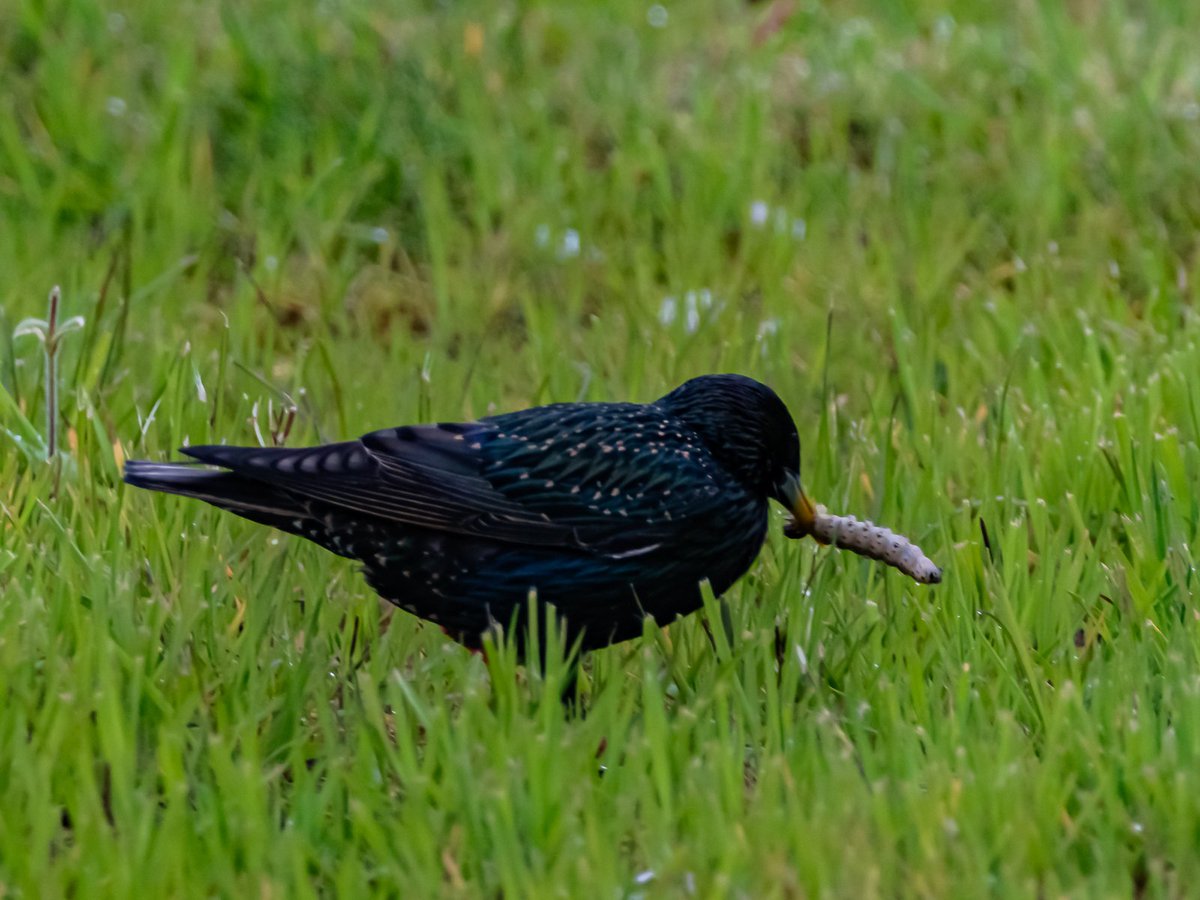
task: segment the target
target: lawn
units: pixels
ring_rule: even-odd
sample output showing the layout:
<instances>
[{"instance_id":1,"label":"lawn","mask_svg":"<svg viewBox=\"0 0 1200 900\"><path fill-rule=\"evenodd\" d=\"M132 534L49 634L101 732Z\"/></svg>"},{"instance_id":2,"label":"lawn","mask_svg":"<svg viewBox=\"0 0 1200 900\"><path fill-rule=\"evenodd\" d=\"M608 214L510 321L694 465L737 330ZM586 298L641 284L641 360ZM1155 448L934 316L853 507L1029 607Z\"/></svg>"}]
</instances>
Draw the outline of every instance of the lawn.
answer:
<instances>
[{"instance_id":1,"label":"lawn","mask_svg":"<svg viewBox=\"0 0 1200 900\"><path fill-rule=\"evenodd\" d=\"M565 4L13 0L0 26L0 897L125 896L681 897L1188 896L1200 879L1200 586L1191 549L1200 537L1200 4L1118 2L737 2ZM581 683L588 715L567 719L556 698L563 667L528 673L502 647L485 661L376 598L347 560L196 503L127 489L119 479L124 458L168 459L182 443L319 442L405 422L457 420L559 399L655 399L689 375L736 370L770 383L789 404L802 434L805 484L820 502L905 531L947 570L942 585L923 588L876 564L782 537L783 510L753 570L704 613L589 657ZM58 347L60 455L47 462L45 376L39 340L13 332L62 285L61 317L85 320Z\"/></svg>"}]
</instances>

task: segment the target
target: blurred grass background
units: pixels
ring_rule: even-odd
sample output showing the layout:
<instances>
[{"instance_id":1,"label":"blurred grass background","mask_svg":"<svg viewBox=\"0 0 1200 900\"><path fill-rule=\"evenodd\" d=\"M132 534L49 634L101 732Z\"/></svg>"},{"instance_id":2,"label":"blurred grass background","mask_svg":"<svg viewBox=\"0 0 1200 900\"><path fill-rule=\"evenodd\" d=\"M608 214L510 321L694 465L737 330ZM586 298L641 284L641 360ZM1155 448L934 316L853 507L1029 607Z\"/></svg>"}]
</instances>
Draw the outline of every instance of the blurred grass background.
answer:
<instances>
[{"instance_id":1,"label":"blurred grass background","mask_svg":"<svg viewBox=\"0 0 1200 900\"><path fill-rule=\"evenodd\" d=\"M313 896L1187 896L1200 874L1200 620L1192 546L1200 529L1200 354L1196 348L1200 217L1200 6L1111 0L980 2L413 3L12 0L0 24L0 896ZM124 490L118 468L127 456L167 457L180 443L269 441L283 407L300 408L290 443L332 439L406 421L460 419L556 399L652 399L690 375L731 369L769 381L788 402L802 431L806 483L820 501L906 531L948 568L944 585L922 590L874 565L772 537L755 569L728 595L735 639L711 645L699 616L588 660L589 717L564 722L553 686L499 655L486 665L407 616L384 610L347 562L199 505ZM11 337L18 320L41 314L53 283L86 327L62 341L63 460L44 461L44 373L36 340Z\"/></svg>"}]
</instances>

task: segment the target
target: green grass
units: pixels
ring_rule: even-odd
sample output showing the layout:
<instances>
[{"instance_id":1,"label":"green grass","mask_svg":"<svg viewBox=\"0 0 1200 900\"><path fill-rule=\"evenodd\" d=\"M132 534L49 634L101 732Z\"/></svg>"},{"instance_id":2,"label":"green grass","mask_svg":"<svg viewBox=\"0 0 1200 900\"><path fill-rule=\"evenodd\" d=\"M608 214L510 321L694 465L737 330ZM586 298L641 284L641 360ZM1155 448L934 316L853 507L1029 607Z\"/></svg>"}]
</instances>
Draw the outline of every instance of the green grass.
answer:
<instances>
[{"instance_id":1,"label":"green grass","mask_svg":"<svg viewBox=\"0 0 1200 900\"><path fill-rule=\"evenodd\" d=\"M0 896L648 896L1186 896L1200 879L1200 613L1192 548L1200 538L1200 56L1200 5L1083 0L1072 3L803 3L770 35L766 5L669 2L665 28L648 24L648 4L198 3L16 1L0 22ZM403 613L389 616L348 562L198 504L126 490L118 480L121 457L166 457L182 442L255 442L281 405L299 404L292 443L331 439L412 420L455 420L555 399L652 399L692 374L736 369L773 384L798 418L808 488L822 502L906 531L947 568L943 585L923 590L873 564L784 540L776 527L756 566L728 595L732 635L704 633L718 608L589 658L586 719L563 719L553 667L544 680L499 652L486 665ZM52 284L87 325L62 343L62 460L42 459L43 370L36 340L9 337L19 319L42 314ZM687 292L714 298L689 324Z\"/></svg>"}]
</instances>

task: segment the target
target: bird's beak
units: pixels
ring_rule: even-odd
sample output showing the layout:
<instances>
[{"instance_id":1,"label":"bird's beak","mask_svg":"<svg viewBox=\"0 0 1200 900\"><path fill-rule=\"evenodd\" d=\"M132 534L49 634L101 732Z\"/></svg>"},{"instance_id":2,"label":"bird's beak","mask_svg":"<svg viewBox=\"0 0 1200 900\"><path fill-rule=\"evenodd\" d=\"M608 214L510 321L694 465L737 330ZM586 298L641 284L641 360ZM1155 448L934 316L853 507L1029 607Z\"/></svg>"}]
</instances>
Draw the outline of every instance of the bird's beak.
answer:
<instances>
[{"instance_id":1,"label":"bird's beak","mask_svg":"<svg viewBox=\"0 0 1200 900\"><path fill-rule=\"evenodd\" d=\"M801 538L811 533L816 515L816 508L802 487L798 474L788 472L781 487L781 494L792 514L792 518L785 528L785 535L794 538Z\"/></svg>"}]
</instances>

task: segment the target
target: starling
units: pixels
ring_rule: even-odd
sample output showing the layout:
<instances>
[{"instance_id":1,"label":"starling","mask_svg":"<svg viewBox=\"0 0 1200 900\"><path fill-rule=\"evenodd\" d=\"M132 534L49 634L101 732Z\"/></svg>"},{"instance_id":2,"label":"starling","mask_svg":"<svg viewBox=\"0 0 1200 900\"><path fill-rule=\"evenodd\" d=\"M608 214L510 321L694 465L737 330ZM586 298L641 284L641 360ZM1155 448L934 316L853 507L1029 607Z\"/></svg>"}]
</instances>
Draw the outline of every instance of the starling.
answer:
<instances>
[{"instance_id":1,"label":"starling","mask_svg":"<svg viewBox=\"0 0 1200 900\"><path fill-rule=\"evenodd\" d=\"M362 562L365 578L382 597L476 649L490 629L515 623L521 636L530 595L556 609L568 641L586 651L640 635L646 615L664 625L701 607L704 580L718 596L748 570L764 542L772 498L792 511L792 536L814 533L816 510L801 488L799 436L786 406L770 388L749 378L730 374L697 377L651 403L559 403L466 422L403 426L374 432L358 440L300 449L217 446L187 447L192 463L128 462L124 480L135 486L191 497L317 543L333 553Z\"/></svg>"}]
</instances>

